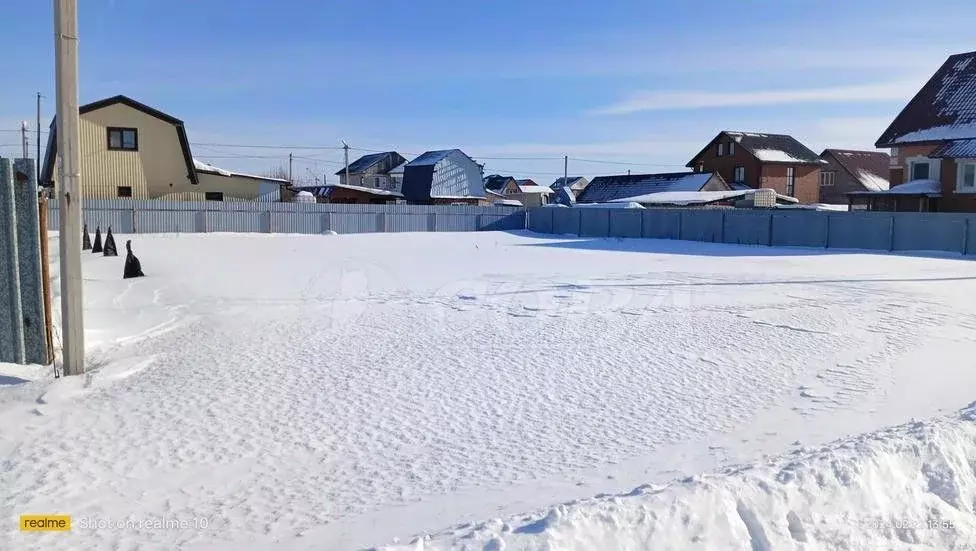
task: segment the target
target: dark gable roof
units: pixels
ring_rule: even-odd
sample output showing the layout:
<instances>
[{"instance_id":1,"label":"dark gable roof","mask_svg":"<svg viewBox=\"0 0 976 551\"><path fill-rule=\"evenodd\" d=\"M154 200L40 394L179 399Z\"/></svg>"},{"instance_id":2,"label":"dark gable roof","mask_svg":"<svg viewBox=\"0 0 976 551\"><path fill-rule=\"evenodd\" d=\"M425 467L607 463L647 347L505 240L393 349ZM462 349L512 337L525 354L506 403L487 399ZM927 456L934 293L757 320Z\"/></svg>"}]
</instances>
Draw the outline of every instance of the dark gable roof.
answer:
<instances>
[{"instance_id":1,"label":"dark gable roof","mask_svg":"<svg viewBox=\"0 0 976 551\"><path fill-rule=\"evenodd\" d=\"M516 180L510 176L504 176L495 174L485 177L484 182L486 190L495 191L497 192L502 190L507 183Z\"/></svg>"},{"instance_id":2,"label":"dark gable roof","mask_svg":"<svg viewBox=\"0 0 976 551\"><path fill-rule=\"evenodd\" d=\"M355 173L360 173L385 160L390 160L387 172L407 160L397 152L391 151L389 152L383 152L364 155L349 164L348 170L350 174ZM334 174L339 175L345 174L345 166Z\"/></svg>"},{"instance_id":3,"label":"dark gable roof","mask_svg":"<svg viewBox=\"0 0 976 551\"><path fill-rule=\"evenodd\" d=\"M83 105L79 107L79 114L82 115L106 107L117 104L122 104L168 123L173 124L176 128L182 152L184 157L189 178L192 184L199 184L183 121L123 95L118 95ZM48 185L53 183L54 164L57 153L56 120L52 120L44 163L41 176L41 184Z\"/></svg>"},{"instance_id":4,"label":"dark gable roof","mask_svg":"<svg viewBox=\"0 0 976 551\"><path fill-rule=\"evenodd\" d=\"M553 190L557 190L562 187L571 186L575 184L584 177L579 176L567 177L569 178L560 177L555 180L550 186Z\"/></svg>"},{"instance_id":5,"label":"dark gable roof","mask_svg":"<svg viewBox=\"0 0 976 551\"><path fill-rule=\"evenodd\" d=\"M700 173L692 172L676 173L601 176L595 177L575 200L581 203L600 203L640 196L655 193L677 191L700 191L716 173L708 172Z\"/></svg>"},{"instance_id":6,"label":"dark gable roof","mask_svg":"<svg viewBox=\"0 0 976 551\"><path fill-rule=\"evenodd\" d=\"M828 148L822 152L821 157L831 157L847 172L858 181L862 180L861 172L867 172L888 181L889 175L890 157L887 153L874 151L865 151L832 149Z\"/></svg>"},{"instance_id":7,"label":"dark gable roof","mask_svg":"<svg viewBox=\"0 0 976 551\"><path fill-rule=\"evenodd\" d=\"M951 139L976 138L976 52L951 55L897 116L876 142L876 148L895 147L902 144L934 142Z\"/></svg>"},{"instance_id":8,"label":"dark gable roof","mask_svg":"<svg viewBox=\"0 0 976 551\"><path fill-rule=\"evenodd\" d=\"M735 141L736 145L747 151L763 163L802 164L822 164L818 155L790 135L748 132L728 131L722 131L699 152L692 159L686 166L691 167L695 166L696 160L717 143L721 139L728 141Z\"/></svg>"},{"instance_id":9,"label":"dark gable roof","mask_svg":"<svg viewBox=\"0 0 976 551\"><path fill-rule=\"evenodd\" d=\"M537 186L536 182L534 180L530 179L518 179L517 181L516 179L516 184L520 186L530 185L533 186Z\"/></svg>"}]
</instances>

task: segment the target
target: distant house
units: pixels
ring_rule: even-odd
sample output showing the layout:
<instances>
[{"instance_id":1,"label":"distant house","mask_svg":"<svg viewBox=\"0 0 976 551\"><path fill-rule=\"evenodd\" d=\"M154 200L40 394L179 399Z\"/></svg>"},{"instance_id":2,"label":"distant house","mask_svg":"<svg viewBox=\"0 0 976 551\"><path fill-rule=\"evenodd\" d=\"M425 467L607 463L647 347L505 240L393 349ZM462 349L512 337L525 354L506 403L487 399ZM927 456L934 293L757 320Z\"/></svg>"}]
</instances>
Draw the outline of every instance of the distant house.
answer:
<instances>
[{"instance_id":1,"label":"distant house","mask_svg":"<svg viewBox=\"0 0 976 551\"><path fill-rule=\"evenodd\" d=\"M606 203L624 201L640 202L638 198L660 193L673 192L728 191L732 189L718 172L683 172L675 173L599 176L594 178L576 199L579 204L594 203Z\"/></svg>"},{"instance_id":2,"label":"distant house","mask_svg":"<svg viewBox=\"0 0 976 551\"><path fill-rule=\"evenodd\" d=\"M486 198L485 203L489 205L502 206L510 206L523 207L522 203L516 199L514 199L499 192L488 189L486 189Z\"/></svg>"},{"instance_id":3,"label":"distant house","mask_svg":"<svg viewBox=\"0 0 976 551\"><path fill-rule=\"evenodd\" d=\"M397 152L391 151L365 155L348 164L348 178L345 166L334 174L338 177L338 183L321 186L323 192L312 192L327 202L336 203L379 204L393 202L401 198L402 173L397 171L407 160Z\"/></svg>"},{"instance_id":4,"label":"distant house","mask_svg":"<svg viewBox=\"0 0 976 551\"><path fill-rule=\"evenodd\" d=\"M125 96L119 95L80 106L80 146L82 195L87 198L125 198L148 199L163 198L177 200L250 200L279 201L290 182L282 179L226 170L193 158L183 121ZM40 179L41 184L50 187L57 185L58 147L56 121L52 121Z\"/></svg>"},{"instance_id":5,"label":"distant house","mask_svg":"<svg viewBox=\"0 0 976 551\"><path fill-rule=\"evenodd\" d=\"M406 162L405 158L395 151L364 155L350 163L348 167L348 180L345 166L334 174L339 177L339 185L373 188L391 191L399 191L395 184L394 179L390 174L391 170Z\"/></svg>"},{"instance_id":6,"label":"distant house","mask_svg":"<svg viewBox=\"0 0 976 551\"><path fill-rule=\"evenodd\" d=\"M823 161L813 152L790 135L723 131L710 141L687 165L697 172L717 172L734 188L773 189L779 194L796 198L801 203L815 203L819 202L820 172Z\"/></svg>"},{"instance_id":7,"label":"distant house","mask_svg":"<svg viewBox=\"0 0 976 551\"><path fill-rule=\"evenodd\" d=\"M875 151L862 151L833 149L827 148L819 156L825 163L821 169L820 184L820 203L848 205L847 193L868 191L872 192L888 190L889 186L888 175L890 159L887 153Z\"/></svg>"},{"instance_id":8,"label":"distant house","mask_svg":"<svg viewBox=\"0 0 976 551\"><path fill-rule=\"evenodd\" d=\"M589 182L585 177L577 176L565 178L561 177L551 184L550 187L554 192L563 187L569 187L575 196L577 196L585 189Z\"/></svg>"},{"instance_id":9,"label":"distant house","mask_svg":"<svg viewBox=\"0 0 976 551\"><path fill-rule=\"evenodd\" d=\"M888 192L861 192L850 195L852 207L885 210L962 212L976 212L976 52L951 55L898 115L877 141L875 147L891 149L889 173L890 188Z\"/></svg>"},{"instance_id":10,"label":"distant house","mask_svg":"<svg viewBox=\"0 0 976 551\"><path fill-rule=\"evenodd\" d=\"M550 198L554 193L552 189L544 186L540 186L531 179L522 179L507 183L502 192L506 197L520 201L526 207L531 207L542 206L550 203Z\"/></svg>"},{"instance_id":11,"label":"distant house","mask_svg":"<svg viewBox=\"0 0 976 551\"><path fill-rule=\"evenodd\" d=\"M500 193L511 183L516 183L516 179L510 176L504 176L496 174L492 174L484 178L485 190Z\"/></svg>"},{"instance_id":12,"label":"distant house","mask_svg":"<svg viewBox=\"0 0 976 551\"><path fill-rule=\"evenodd\" d=\"M478 204L486 201L486 197L481 166L463 152L457 149L426 152L405 165L402 189L402 195L407 202L421 204Z\"/></svg>"}]
</instances>

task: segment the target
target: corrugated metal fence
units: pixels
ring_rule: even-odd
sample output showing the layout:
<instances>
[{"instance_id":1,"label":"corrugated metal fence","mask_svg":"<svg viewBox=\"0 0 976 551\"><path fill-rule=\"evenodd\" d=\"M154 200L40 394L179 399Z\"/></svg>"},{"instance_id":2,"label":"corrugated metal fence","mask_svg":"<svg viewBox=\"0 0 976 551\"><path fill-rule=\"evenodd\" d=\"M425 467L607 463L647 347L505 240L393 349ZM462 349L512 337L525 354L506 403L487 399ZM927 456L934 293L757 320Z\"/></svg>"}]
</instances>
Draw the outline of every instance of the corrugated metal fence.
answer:
<instances>
[{"instance_id":1,"label":"corrugated metal fence","mask_svg":"<svg viewBox=\"0 0 976 551\"><path fill-rule=\"evenodd\" d=\"M349 233L427 231L472 231L525 229L526 211L518 207L440 206L408 205L360 205L296 203L222 202L215 201L193 202L155 200L116 199L89 199L84 201L83 212L84 222L91 229L112 227L114 233L234 232L289 233L317 234L326 232ZM50 201L49 229L57 230L59 226L57 201Z\"/></svg>"},{"instance_id":2,"label":"corrugated metal fence","mask_svg":"<svg viewBox=\"0 0 976 551\"><path fill-rule=\"evenodd\" d=\"M944 251L967 255L976 254L976 214L887 212L839 212L715 209L585 209L540 207L528 210L528 229L541 233L578 235L582 237L642 237L754 245L865 249L893 251Z\"/></svg>"}]
</instances>

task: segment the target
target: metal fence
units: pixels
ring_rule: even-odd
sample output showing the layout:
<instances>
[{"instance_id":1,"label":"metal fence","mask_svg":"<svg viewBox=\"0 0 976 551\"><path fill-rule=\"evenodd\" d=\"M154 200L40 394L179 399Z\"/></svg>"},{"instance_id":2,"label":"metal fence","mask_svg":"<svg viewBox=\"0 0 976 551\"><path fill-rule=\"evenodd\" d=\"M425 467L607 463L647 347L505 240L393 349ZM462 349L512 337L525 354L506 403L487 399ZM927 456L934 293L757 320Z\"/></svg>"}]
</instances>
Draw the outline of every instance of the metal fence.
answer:
<instances>
[{"instance_id":1,"label":"metal fence","mask_svg":"<svg viewBox=\"0 0 976 551\"><path fill-rule=\"evenodd\" d=\"M540 207L528 210L527 228L540 233L577 235L583 237L641 237L755 245L882 250L891 251L946 251L965 255L976 254L976 214L893 212L841 212L711 209L585 209Z\"/></svg>"},{"instance_id":2,"label":"metal fence","mask_svg":"<svg viewBox=\"0 0 976 551\"><path fill-rule=\"evenodd\" d=\"M525 229L526 211L518 207L487 206L359 205L304 203L219 202L215 201L195 202L123 199L88 199L83 202L83 219L90 229L111 227L114 233L241 232L319 234L332 231L340 234L382 232L472 231ZM51 231L59 228L58 203L51 200L48 220Z\"/></svg>"}]
</instances>

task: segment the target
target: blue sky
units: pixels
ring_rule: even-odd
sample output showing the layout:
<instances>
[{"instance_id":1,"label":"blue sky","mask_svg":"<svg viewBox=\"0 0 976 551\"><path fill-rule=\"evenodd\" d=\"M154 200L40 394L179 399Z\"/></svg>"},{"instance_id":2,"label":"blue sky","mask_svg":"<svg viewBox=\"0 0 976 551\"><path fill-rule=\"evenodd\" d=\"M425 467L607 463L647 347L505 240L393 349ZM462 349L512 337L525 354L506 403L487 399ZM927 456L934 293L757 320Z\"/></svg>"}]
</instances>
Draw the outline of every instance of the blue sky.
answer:
<instances>
[{"instance_id":1,"label":"blue sky","mask_svg":"<svg viewBox=\"0 0 976 551\"><path fill-rule=\"evenodd\" d=\"M548 183L562 171L562 155L603 162L570 161L570 173L589 175L677 170L721 129L791 133L816 151L826 147L870 148L885 126L949 54L976 49L971 37L976 2L942 2L936 11L898 0L669 2L656 0L554 1L497 0L476 2L438 0L280 1L228 0L80 0L80 102L122 93L185 120L195 157L232 169L262 172L296 154L296 174L317 175L338 171L342 153L331 148L341 139L361 149L395 149L409 157L430 149L458 147L486 163L486 173L507 173ZM44 93L45 127L54 108L52 3L45 0L7 0L0 24L8 78L0 93L0 155L17 154L19 120L34 120L34 92ZM289 148L240 148L229 144L284 145Z\"/></svg>"}]
</instances>

